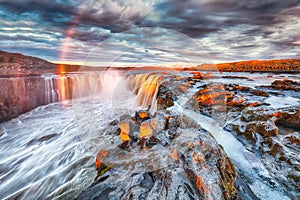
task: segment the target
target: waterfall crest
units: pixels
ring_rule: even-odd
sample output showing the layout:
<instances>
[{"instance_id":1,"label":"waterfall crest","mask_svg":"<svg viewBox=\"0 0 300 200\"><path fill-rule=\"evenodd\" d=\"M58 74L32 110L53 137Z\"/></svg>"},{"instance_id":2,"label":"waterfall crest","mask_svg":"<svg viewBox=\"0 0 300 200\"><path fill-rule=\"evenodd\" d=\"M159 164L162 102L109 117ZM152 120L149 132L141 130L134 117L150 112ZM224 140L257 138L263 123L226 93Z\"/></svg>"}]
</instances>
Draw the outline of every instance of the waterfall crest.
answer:
<instances>
[{"instance_id":1,"label":"waterfall crest","mask_svg":"<svg viewBox=\"0 0 300 200\"><path fill-rule=\"evenodd\" d=\"M158 91L159 86L163 78L158 75L154 74L151 75L147 74L140 74L138 75L133 75L128 77L128 82L129 88L133 93L136 97L135 101L136 105L143 109L145 109L149 108L150 112L153 113L156 111L156 106L157 108L156 101L157 103L156 98Z\"/></svg>"}]
</instances>

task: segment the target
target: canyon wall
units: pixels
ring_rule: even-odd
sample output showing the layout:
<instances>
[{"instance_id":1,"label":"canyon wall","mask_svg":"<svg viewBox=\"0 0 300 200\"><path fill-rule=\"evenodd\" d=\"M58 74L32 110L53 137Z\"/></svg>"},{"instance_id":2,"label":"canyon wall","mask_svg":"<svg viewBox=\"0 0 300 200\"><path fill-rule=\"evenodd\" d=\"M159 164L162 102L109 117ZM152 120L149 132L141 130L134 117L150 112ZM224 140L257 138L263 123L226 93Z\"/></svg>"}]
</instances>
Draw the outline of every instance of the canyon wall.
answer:
<instances>
[{"instance_id":1,"label":"canyon wall","mask_svg":"<svg viewBox=\"0 0 300 200\"><path fill-rule=\"evenodd\" d=\"M38 106L46 104L45 87L45 82L43 78L37 76L35 77L31 77L9 78L0 78L0 122L2 122L15 117L22 113L26 112Z\"/></svg>"}]
</instances>

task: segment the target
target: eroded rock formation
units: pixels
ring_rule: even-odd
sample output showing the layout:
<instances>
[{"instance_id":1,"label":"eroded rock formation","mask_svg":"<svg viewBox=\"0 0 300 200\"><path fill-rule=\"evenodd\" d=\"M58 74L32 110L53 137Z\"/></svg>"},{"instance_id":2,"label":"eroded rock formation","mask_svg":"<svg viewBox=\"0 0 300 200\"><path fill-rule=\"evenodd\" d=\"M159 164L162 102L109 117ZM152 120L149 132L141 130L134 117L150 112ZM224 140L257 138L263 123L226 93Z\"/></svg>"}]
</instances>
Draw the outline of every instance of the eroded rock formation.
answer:
<instances>
[{"instance_id":1,"label":"eroded rock formation","mask_svg":"<svg viewBox=\"0 0 300 200\"><path fill-rule=\"evenodd\" d=\"M217 144L212 135L204 130L190 118L160 111L154 116L144 111L138 111L134 117L128 116L122 116L116 127L119 127L117 133L110 133L120 137L120 143L116 149L110 150L101 150L97 160L98 166L98 176L96 182L80 194L78 199L174 199L239 199L235 185L236 173L233 165L221 146ZM134 159L122 160L113 162L112 158L117 154L127 158L127 154L135 154L140 154L138 161L134 163ZM132 170L128 170L124 165L130 165ZM100 165L99 161L104 164Z\"/></svg>"}]
</instances>

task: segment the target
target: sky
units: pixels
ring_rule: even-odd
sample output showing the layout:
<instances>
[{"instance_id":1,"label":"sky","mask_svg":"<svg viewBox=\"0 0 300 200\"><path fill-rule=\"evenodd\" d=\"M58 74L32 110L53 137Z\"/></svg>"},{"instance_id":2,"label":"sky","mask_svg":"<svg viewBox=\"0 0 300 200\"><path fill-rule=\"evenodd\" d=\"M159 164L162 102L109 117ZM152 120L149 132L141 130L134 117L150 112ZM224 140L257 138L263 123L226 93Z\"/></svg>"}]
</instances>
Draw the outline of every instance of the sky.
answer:
<instances>
[{"instance_id":1,"label":"sky","mask_svg":"<svg viewBox=\"0 0 300 200\"><path fill-rule=\"evenodd\" d=\"M0 0L0 50L20 53L45 59L54 62L79 64L93 66L130 64L135 65L147 65L168 63L173 65L184 63L195 65L203 63L215 63L245 60L258 60L292 58L300 58L300 0L50 0Z\"/></svg>"}]
</instances>

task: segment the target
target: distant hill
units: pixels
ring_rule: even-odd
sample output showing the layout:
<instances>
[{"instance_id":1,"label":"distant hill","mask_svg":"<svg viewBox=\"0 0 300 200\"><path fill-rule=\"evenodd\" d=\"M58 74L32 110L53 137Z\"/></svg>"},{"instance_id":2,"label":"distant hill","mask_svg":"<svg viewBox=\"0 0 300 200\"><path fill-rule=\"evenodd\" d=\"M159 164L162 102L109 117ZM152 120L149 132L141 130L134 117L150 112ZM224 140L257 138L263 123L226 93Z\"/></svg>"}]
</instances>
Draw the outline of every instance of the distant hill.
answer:
<instances>
[{"instance_id":1,"label":"distant hill","mask_svg":"<svg viewBox=\"0 0 300 200\"><path fill-rule=\"evenodd\" d=\"M55 64L39 58L28 56L18 53L11 53L3 51L0 50L0 74L3 75L32 75L46 73L59 73L60 71L60 66L59 64ZM68 72L77 71L81 67L78 65L64 65L64 69Z\"/></svg>"},{"instance_id":2,"label":"distant hill","mask_svg":"<svg viewBox=\"0 0 300 200\"><path fill-rule=\"evenodd\" d=\"M161 70L165 71L169 70L192 71L200 70L209 71L214 71L243 72L262 72L266 71L287 72L300 72L300 59L285 59L283 60L256 60L235 62L218 64L215 65L211 64L203 64L193 67L178 67L174 68L162 67L147 66L141 67L118 67L113 69L120 70L143 70L147 71L156 70ZM0 50L0 75L12 76L19 75L39 75L45 73L59 73L63 71L66 72L87 71L104 70L107 68L99 67L92 67L76 65L67 65L55 64L39 58L28 56L18 53L11 53Z\"/></svg>"},{"instance_id":3,"label":"distant hill","mask_svg":"<svg viewBox=\"0 0 300 200\"><path fill-rule=\"evenodd\" d=\"M57 69L57 65L56 65L45 60L29 56L27 56L17 53L11 53L3 51L0 51L0 70L1 74L6 73L24 73L44 71L55 72Z\"/></svg>"},{"instance_id":4,"label":"distant hill","mask_svg":"<svg viewBox=\"0 0 300 200\"><path fill-rule=\"evenodd\" d=\"M283 59L281 60L256 60L244 61L227 63L215 64L217 65L209 64L203 64L196 66L197 70L205 70L212 71L219 70L217 71L238 72L262 72L267 71L288 72L299 72L300 70L300 59Z\"/></svg>"}]
</instances>

